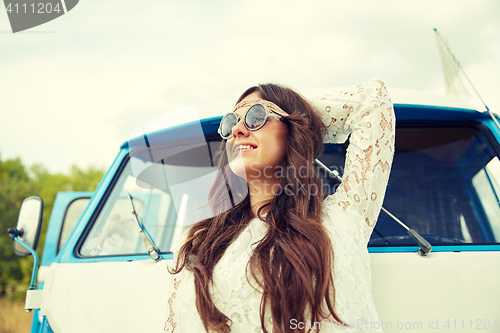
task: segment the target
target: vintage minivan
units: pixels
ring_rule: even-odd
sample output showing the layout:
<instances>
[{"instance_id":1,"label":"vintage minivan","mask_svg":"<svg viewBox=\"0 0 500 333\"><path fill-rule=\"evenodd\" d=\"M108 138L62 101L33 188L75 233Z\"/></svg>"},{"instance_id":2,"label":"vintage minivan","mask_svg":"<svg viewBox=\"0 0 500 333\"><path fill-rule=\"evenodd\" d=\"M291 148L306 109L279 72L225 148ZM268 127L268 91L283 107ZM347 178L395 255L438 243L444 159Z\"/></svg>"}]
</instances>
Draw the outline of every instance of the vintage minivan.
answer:
<instances>
[{"instance_id":1,"label":"vintage minivan","mask_svg":"<svg viewBox=\"0 0 500 333\"><path fill-rule=\"evenodd\" d=\"M397 119L395 157L382 211L368 247L372 263L372 277L374 297L381 321L378 325L386 331L401 330L408 332L466 332L479 330L500 333L500 129L491 115L449 98L408 91L390 90ZM35 287L35 274L27 297L26 308L34 310L32 332L158 332L163 330L170 284L166 264L172 257L171 244L189 225L207 214L206 197L217 166L215 154L221 140L217 132L221 117L231 105L198 110L201 121L169 123L150 133L141 133L121 146L120 152L94 192L60 192L53 207ZM21 209L18 228L10 233L14 239L25 242L26 248L16 243L16 253L26 256L37 242L42 205L38 198L28 198ZM346 145L328 144L319 160L330 169L343 170ZM333 190L335 180L325 172L325 180ZM411 236L397 220L402 222L413 232ZM426 240L417 245L418 234Z\"/></svg>"}]
</instances>

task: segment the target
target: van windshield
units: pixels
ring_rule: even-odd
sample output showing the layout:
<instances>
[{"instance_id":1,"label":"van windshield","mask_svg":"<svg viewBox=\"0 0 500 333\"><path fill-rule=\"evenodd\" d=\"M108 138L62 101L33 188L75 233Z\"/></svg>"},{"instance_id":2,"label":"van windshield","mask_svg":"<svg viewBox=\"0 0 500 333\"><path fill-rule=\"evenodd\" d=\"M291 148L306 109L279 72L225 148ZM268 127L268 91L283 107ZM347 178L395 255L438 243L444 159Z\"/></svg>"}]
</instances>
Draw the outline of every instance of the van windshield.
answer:
<instances>
[{"instance_id":1,"label":"van windshield","mask_svg":"<svg viewBox=\"0 0 500 333\"><path fill-rule=\"evenodd\" d=\"M188 147L182 152L156 163L149 162L149 152L141 148L131 152L113 188L80 250L81 256L100 256L142 254L147 253L139 234L139 229L135 216L131 213L132 207L128 194L130 193L140 221L162 253L171 251L173 240L177 239L189 226L198 221L211 217L211 213L207 201L209 190L215 178L217 167L209 153L205 156L203 147ZM220 141L208 142L206 147L215 151L219 149Z\"/></svg>"},{"instance_id":2,"label":"van windshield","mask_svg":"<svg viewBox=\"0 0 500 333\"><path fill-rule=\"evenodd\" d=\"M384 203L384 207L434 245L500 244L500 163L495 148L488 139L486 129L478 124L455 125L422 122L418 125L401 123L397 127L395 157ZM147 253L139 233L127 192L131 193L138 214L151 237L163 253L171 251L173 242L192 224L212 216L208 204L208 193L214 181L218 163L217 156L221 144L218 138L211 137L203 147L183 147L182 153L170 154L168 158L152 163L149 158L153 152L143 148L132 149L120 172L113 187L80 249L81 256L111 256ZM371 247L392 246L416 246L403 228L382 211L369 243ZM326 145L320 160L333 170L343 171L346 145ZM180 147L180 143L167 142L155 148ZM136 172L138 165L141 173Z\"/></svg>"}]
</instances>

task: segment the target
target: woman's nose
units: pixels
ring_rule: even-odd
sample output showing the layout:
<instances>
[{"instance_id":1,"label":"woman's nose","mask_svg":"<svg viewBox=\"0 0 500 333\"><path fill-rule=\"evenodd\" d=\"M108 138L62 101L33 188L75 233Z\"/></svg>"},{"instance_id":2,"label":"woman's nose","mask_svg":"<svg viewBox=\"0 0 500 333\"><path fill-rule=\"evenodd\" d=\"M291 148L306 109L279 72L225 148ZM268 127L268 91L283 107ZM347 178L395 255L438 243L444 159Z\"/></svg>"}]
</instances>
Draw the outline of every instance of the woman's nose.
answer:
<instances>
[{"instance_id":1,"label":"woman's nose","mask_svg":"<svg viewBox=\"0 0 500 333\"><path fill-rule=\"evenodd\" d=\"M243 122L244 120L242 117L238 122L232 129L232 135L234 139L237 136L247 136L249 133L248 129L245 126Z\"/></svg>"}]
</instances>

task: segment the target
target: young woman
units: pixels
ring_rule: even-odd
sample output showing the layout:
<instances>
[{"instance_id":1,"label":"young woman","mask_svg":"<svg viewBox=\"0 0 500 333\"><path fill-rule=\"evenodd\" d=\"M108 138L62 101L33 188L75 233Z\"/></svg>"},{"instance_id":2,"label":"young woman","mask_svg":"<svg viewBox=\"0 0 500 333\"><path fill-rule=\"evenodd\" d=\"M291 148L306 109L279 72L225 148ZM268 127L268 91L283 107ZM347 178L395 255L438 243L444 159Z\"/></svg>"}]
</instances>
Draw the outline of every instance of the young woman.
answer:
<instances>
[{"instance_id":1,"label":"young woman","mask_svg":"<svg viewBox=\"0 0 500 333\"><path fill-rule=\"evenodd\" d=\"M367 244L381 208L387 184L394 151L395 120L392 105L383 81L373 80L342 91L335 96L324 96L311 103L290 89L271 84L255 86L244 92L232 112L223 118L219 130L224 142L219 171L210 193L210 205L215 217L194 224L179 243L171 272L173 276L173 290L169 299L165 332L297 332L341 329L346 332L380 332L379 320L372 298L370 265ZM342 182L335 193L325 198L312 162L322 153L323 143L342 143L350 136ZM224 204L228 189L235 207Z\"/></svg>"}]
</instances>

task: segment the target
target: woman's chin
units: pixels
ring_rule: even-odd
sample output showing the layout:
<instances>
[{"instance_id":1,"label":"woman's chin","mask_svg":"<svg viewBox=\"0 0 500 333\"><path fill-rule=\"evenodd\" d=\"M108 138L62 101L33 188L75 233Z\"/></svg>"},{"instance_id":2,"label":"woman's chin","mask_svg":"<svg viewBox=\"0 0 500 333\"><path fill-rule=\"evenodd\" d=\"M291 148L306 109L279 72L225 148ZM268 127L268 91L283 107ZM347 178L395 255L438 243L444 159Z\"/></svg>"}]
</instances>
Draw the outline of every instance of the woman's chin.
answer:
<instances>
[{"instance_id":1,"label":"woman's chin","mask_svg":"<svg viewBox=\"0 0 500 333\"><path fill-rule=\"evenodd\" d=\"M245 180L246 181L247 179L245 162L241 154L237 155L232 161L229 162L229 166L232 172L239 177Z\"/></svg>"}]
</instances>

